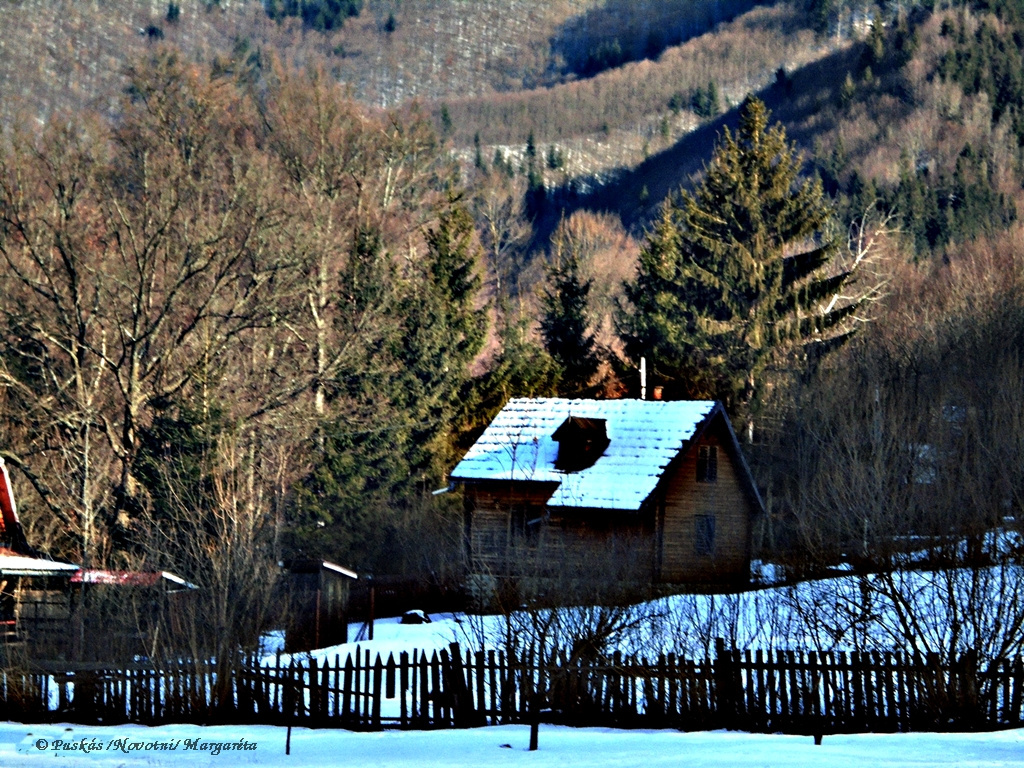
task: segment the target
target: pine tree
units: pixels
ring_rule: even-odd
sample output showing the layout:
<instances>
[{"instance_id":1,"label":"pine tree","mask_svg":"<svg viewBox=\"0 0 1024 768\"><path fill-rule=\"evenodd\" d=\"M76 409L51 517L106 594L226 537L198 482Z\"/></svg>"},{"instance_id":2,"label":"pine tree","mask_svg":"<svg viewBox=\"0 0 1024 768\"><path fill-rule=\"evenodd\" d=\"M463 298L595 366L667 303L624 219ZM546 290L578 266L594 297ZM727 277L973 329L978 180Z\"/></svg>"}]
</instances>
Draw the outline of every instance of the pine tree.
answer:
<instances>
[{"instance_id":1,"label":"pine tree","mask_svg":"<svg viewBox=\"0 0 1024 768\"><path fill-rule=\"evenodd\" d=\"M856 305L842 304L823 310L822 301L833 297L850 274L826 270L839 247L832 231L832 208L818 179L799 182L801 160L779 124L769 128L769 113L761 101L749 96L742 105L737 133L725 129L698 188L668 202L641 252L637 279L626 287L626 303L620 307L619 328L628 354L635 362L645 355L673 396L718 397L741 409L750 404L757 383L774 354L793 345L834 338Z\"/></svg>"}]
</instances>

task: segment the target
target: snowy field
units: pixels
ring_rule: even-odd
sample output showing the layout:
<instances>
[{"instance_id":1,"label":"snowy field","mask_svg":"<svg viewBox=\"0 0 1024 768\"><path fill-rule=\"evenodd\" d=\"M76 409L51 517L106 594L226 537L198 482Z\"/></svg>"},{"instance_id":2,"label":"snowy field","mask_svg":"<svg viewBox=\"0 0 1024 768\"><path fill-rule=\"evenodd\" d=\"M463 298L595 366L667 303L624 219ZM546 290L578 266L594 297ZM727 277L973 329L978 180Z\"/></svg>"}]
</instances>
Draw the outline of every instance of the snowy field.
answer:
<instances>
[{"instance_id":1,"label":"snowy field","mask_svg":"<svg viewBox=\"0 0 1024 768\"><path fill-rule=\"evenodd\" d=\"M529 730L526 726L499 726L468 730L356 733L340 730L294 729L290 755L285 755L286 729L267 726L83 726L0 723L0 768L48 765L105 768L244 765L309 767L484 768L617 768L674 766L728 768L780 768L814 765L820 768L922 766L1024 766L1024 729L968 734L892 734L826 735L820 747L809 737L718 732L582 729L542 725L538 752L528 752ZM642 631L623 633L608 640L625 652L655 652L668 648L700 655L709 651L714 638L723 637L740 647L841 647L868 640L873 644L896 639L888 630L883 588L877 589L871 606L877 625L858 625L849 619L863 609L865 579L844 577L736 595L677 596L635 607L644 618ZM465 648L498 647L509 627L498 617L434 614L430 624L402 626L396 618L377 621L372 642L367 642L363 625L349 625L354 642L301 655L331 662L356 650L395 657L402 651L442 649L455 640ZM917 638L918 643L942 647L956 615L940 598L957 590L971 590L989 606L994 620L1024 597L1024 579L1019 568L983 569L961 583L961 572L903 574L897 587L914 597L900 608L918 610L934 624L934 634ZM282 639L279 633L267 636L264 651L268 662ZM973 632L993 631L980 623Z\"/></svg>"},{"instance_id":2,"label":"snowy field","mask_svg":"<svg viewBox=\"0 0 1024 768\"><path fill-rule=\"evenodd\" d=\"M676 766L726 768L785 768L814 765L824 768L922 766L1024 766L1024 729L981 734L910 734L827 736L819 747L808 737L745 734L728 732L624 731L541 726L538 752L528 752L529 729L524 726L505 726L456 731L358 733L336 730L293 730L290 756L285 754L286 729L265 726L205 727L182 725L148 728L140 726L96 727L1 723L0 728L0 765L4 768L34 768L45 765L72 768L158 768L162 766L221 766L250 765L304 768L391 766L398 768L484 768L618 768ZM54 748L58 741L94 747L86 757L79 751ZM213 752L213 744L241 744L251 749ZM144 749L160 742L177 748L158 752Z\"/></svg>"}]
</instances>

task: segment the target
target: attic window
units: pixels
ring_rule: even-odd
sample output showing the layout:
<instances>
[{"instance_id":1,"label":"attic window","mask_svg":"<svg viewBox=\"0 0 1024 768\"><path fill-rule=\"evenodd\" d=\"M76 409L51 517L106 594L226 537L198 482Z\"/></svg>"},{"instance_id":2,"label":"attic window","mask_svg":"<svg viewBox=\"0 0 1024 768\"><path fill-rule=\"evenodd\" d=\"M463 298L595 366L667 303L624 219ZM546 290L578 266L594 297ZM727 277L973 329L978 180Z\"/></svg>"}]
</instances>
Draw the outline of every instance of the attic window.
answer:
<instances>
[{"instance_id":1,"label":"attic window","mask_svg":"<svg viewBox=\"0 0 1024 768\"><path fill-rule=\"evenodd\" d=\"M697 482L713 483L717 481L717 471L718 457L717 446L705 446L698 446L698 451L696 469L696 478Z\"/></svg>"},{"instance_id":2,"label":"attic window","mask_svg":"<svg viewBox=\"0 0 1024 768\"><path fill-rule=\"evenodd\" d=\"M606 420L569 416L554 433L552 439L559 443L558 455L555 462L555 468L565 472L577 472L592 466L604 452L610 443L606 430Z\"/></svg>"}]
</instances>

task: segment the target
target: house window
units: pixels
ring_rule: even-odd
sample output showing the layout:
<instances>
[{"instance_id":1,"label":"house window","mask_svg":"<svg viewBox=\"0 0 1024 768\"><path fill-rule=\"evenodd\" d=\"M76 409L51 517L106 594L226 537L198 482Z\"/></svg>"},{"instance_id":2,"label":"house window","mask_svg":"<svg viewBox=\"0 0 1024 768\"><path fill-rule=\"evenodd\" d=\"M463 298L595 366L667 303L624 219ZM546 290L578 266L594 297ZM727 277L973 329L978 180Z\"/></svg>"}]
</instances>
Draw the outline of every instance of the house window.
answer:
<instances>
[{"instance_id":1,"label":"house window","mask_svg":"<svg viewBox=\"0 0 1024 768\"><path fill-rule=\"evenodd\" d=\"M699 446L697 458L696 477L697 482L702 482L713 483L717 481L718 457L717 446Z\"/></svg>"},{"instance_id":2,"label":"house window","mask_svg":"<svg viewBox=\"0 0 1024 768\"><path fill-rule=\"evenodd\" d=\"M535 506L514 506L512 510L511 519L513 536L517 541L532 547L536 546L540 537L540 530L545 518L544 508Z\"/></svg>"},{"instance_id":3,"label":"house window","mask_svg":"<svg viewBox=\"0 0 1024 768\"><path fill-rule=\"evenodd\" d=\"M695 519L695 553L700 556L711 556L714 554L715 542L715 519L714 515L697 515Z\"/></svg>"},{"instance_id":4,"label":"house window","mask_svg":"<svg viewBox=\"0 0 1024 768\"><path fill-rule=\"evenodd\" d=\"M492 530L484 530L478 534L478 545L479 547L478 554L483 557L492 557L501 555L503 548L497 532Z\"/></svg>"}]
</instances>

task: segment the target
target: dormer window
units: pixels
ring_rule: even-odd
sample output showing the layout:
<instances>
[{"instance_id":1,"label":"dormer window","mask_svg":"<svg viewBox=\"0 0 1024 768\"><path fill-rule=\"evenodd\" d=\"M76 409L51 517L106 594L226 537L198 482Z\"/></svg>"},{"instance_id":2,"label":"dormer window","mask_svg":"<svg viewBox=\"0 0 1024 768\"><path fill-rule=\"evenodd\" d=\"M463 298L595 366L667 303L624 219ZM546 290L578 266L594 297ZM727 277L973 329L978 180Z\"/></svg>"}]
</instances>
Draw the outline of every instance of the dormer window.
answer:
<instances>
[{"instance_id":1,"label":"dormer window","mask_svg":"<svg viewBox=\"0 0 1024 768\"><path fill-rule=\"evenodd\" d=\"M552 439L559 443L558 454L555 463L555 469L565 472L577 472L592 466L604 452L610 443L606 430L606 420L569 416L553 434Z\"/></svg>"}]
</instances>

